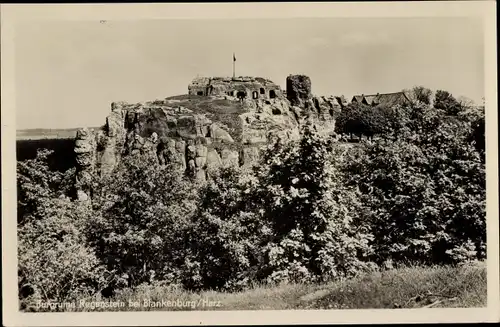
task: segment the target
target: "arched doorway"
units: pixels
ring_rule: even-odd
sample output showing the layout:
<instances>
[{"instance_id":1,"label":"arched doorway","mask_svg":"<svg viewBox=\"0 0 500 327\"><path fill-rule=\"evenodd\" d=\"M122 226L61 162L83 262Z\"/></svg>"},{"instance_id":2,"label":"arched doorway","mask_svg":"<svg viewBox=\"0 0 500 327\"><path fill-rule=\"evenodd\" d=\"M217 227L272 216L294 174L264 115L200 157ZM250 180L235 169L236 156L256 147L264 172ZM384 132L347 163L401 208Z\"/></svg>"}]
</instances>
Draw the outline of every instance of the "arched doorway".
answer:
<instances>
[{"instance_id":1,"label":"arched doorway","mask_svg":"<svg viewBox=\"0 0 500 327\"><path fill-rule=\"evenodd\" d=\"M241 99L245 98L247 94L245 93L247 92L242 91L238 91L237 94L237 98Z\"/></svg>"},{"instance_id":2,"label":"arched doorway","mask_svg":"<svg viewBox=\"0 0 500 327\"><path fill-rule=\"evenodd\" d=\"M265 89L264 88L260 88L260 94L265 94Z\"/></svg>"},{"instance_id":3,"label":"arched doorway","mask_svg":"<svg viewBox=\"0 0 500 327\"><path fill-rule=\"evenodd\" d=\"M258 92L257 91L253 91L252 94L252 98L254 99L258 99Z\"/></svg>"}]
</instances>

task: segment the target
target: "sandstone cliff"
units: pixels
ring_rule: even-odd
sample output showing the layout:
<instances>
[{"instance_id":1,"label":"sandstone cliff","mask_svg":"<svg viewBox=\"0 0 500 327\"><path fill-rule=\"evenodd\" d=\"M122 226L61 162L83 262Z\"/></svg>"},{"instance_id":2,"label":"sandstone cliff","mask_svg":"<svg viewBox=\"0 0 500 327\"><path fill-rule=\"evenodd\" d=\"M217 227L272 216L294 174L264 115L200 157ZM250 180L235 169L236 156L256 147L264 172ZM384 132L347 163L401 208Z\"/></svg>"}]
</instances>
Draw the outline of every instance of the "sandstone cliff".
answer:
<instances>
[{"instance_id":1,"label":"sandstone cliff","mask_svg":"<svg viewBox=\"0 0 500 327\"><path fill-rule=\"evenodd\" d=\"M258 158L260 147L265 144L273 137L288 139L298 138L300 124L311 121L327 131L334 131L334 117L340 108L333 97L315 97L311 95L309 78L292 78L287 83L287 94L290 100L281 96L276 98L240 99L225 95L212 96L186 95L170 97L162 100L133 104L117 102L111 104L111 111L103 127L96 131L85 129L78 131L76 139L77 172L76 189L80 200L88 199L90 188L90 176L95 173L100 177L112 173L114 168L129 154L153 151L161 164L172 163L188 175L200 181L205 180L210 167L225 165L248 166Z\"/></svg>"}]
</instances>

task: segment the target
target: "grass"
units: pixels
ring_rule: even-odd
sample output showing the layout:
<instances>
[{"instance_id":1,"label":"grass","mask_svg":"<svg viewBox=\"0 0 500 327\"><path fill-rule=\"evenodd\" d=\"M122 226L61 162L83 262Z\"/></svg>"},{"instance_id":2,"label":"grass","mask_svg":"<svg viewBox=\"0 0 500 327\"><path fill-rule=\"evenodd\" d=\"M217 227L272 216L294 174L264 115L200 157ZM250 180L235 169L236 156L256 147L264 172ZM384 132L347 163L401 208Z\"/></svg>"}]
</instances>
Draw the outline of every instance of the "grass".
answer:
<instances>
[{"instance_id":1,"label":"grass","mask_svg":"<svg viewBox=\"0 0 500 327\"><path fill-rule=\"evenodd\" d=\"M244 105L238 101L222 99L214 99L205 96L189 95L180 95L167 98L166 100L176 100L176 102L171 105L176 107L181 106L189 109L196 113L207 114L208 118L215 122L220 122L229 128L228 132L236 142L241 142L242 127L239 115L246 112Z\"/></svg>"},{"instance_id":2,"label":"grass","mask_svg":"<svg viewBox=\"0 0 500 327\"><path fill-rule=\"evenodd\" d=\"M298 309L341 309L416 308L428 306L435 307L482 307L486 305L487 290L486 273L486 264L482 262L477 264L454 267L450 266L422 267L407 267L367 274L352 279L321 284L286 284L275 286L258 286L245 291L232 293L209 291L195 293L172 287L141 287L134 289L125 289L110 300L125 302L125 307L111 309L95 309L105 311L196 310L275 310ZM169 304L161 308L161 301L176 301L180 306ZM160 307L145 305L145 300L151 303L158 302ZM130 302L137 302L137 307L129 306Z\"/></svg>"}]
</instances>

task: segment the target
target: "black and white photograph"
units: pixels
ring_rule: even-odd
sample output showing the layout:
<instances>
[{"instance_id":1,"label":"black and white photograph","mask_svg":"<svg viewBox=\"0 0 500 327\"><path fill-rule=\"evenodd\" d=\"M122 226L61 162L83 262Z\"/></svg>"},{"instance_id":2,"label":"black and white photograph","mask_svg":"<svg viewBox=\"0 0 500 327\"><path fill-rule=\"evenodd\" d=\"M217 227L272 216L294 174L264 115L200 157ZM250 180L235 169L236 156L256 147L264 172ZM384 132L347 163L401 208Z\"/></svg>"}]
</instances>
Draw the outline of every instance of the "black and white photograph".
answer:
<instances>
[{"instance_id":1,"label":"black and white photograph","mask_svg":"<svg viewBox=\"0 0 500 327\"><path fill-rule=\"evenodd\" d=\"M491 1L421 3L329 3L141 4L135 12L133 4L71 5L2 5L2 139L10 137L9 143L2 141L2 204L11 203L2 213L4 285L9 274L9 308L38 326L52 314L66 314L77 319L86 313L116 315L125 325L134 322L121 314L140 314L136 324L151 324L147 316L161 312L167 325L169 315L182 314L183 323L195 324L218 323L234 311L243 315L239 323L265 322L263 317L280 311L280 317L301 313L300 323L325 314L324 322L335 323L344 312L355 320L371 313L388 316L410 312L418 320L437 316L441 309L454 309L443 319L498 320L498 315L498 247L498 192L498 184L496 139L497 129L495 5ZM49 324L71 324L70 320L53 318Z\"/></svg>"}]
</instances>

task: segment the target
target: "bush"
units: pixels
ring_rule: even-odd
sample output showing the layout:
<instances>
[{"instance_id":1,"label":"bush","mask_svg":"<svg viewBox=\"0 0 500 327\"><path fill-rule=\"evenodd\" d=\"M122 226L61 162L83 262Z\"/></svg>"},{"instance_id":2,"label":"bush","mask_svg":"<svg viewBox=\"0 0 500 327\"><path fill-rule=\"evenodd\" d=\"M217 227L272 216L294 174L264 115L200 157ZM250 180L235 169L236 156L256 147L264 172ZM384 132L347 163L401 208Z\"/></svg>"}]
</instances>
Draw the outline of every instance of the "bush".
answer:
<instances>
[{"instance_id":1,"label":"bush","mask_svg":"<svg viewBox=\"0 0 500 327\"><path fill-rule=\"evenodd\" d=\"M302 130L302 141L293 143L276 142L263 151L261 163L252 172L244 172L229 168L221 169L202 191L201 202L190 232L189 267L185 269L192 272L190 287L202 288L237 289L261 281L270 282L316 281L355 275L361 270L371 267L365 260L371 249L368 245L371 237L364 222L362 205L357 201L356 189L343 187L343 177L339 167L342 161L342 150L327 137L319 134L310 128Z\"/></svg>"},{"instance_id":2,"label":"bush","mask_svg":"<svg viewBox=\"0 0 500 327\"><path fill-rule=\"evenodd\" d=\"M153 153L149 155L130 155L116 170L112 176L103 180L101 186L97 187L93 199L95 217L88 229L90 242L107 268L125 285L132 286L155 280L163 280L175 282L180 276L178 265L183 263L185 255L185 232L189 225L189 221L195 209L196 190L190 182L186 180L179 170L168 165L164 166L159 165Z\"/></svg>"},{"instance_id":3,"label":"bush","mask_svg":"<svg viewBox=\"0 0 500 327\"><path fill-rule=\"evenodd\" d=\"M200 190L201 197L197 212L193 219L187 242L189 246L185 269L186 275L185 285L189 288L199 289L204 288L234 290L241 289L256 280L260 264L261 249L269 236L269 228L261 218L259 213L253 205L251 180L245 179L245 175L237 168L229 167L224 167L211 173L211 178L205 187Z\"/></svg>"},{"instance_id":4,"label":"bush","mask_svg":"<svg viewBox=\"0 0 500 327\"><path fill-rule=\"evenodd\" d=\"M365 142L363 146L352 152L346 169L351 185L358 185L363 194L362 202L366 204L369 214L369 219L375 238L374 247L377 255L374 259L380 262L389 259L442 263L459 261L465 258L463 244L469 244L466 249L469 257L484 258L486 241L485 216L485 170L479 154L469 139L471 128L469 122L447 116L444 111L425 107L413 110L408 124L396 140L379 139L373 142Z\"/></svg>"},{"instance_id":5,"label":"bush","mask_svg":"<svg viewBox=\"0 0 500 327\"><path fill-rule=\"evenodd\" d=\"M442 110L449 115L456 115L460 113L463 109L459 102L453 96L453 95L446 91L442 90L437 90L435 94L434 104L434 108Z\"/></svg>"},{"instance_id":6,"label":"bush","mask_svg":"<svg viewBox=\"0 0 500 327\"><path fill-rule=\"evenodd\" d=\"M40 218L44 218L44 211L40 209L47 206L47 200L61 196L71 196L73 193L73 181L75 170L71 168L65 172L54 171L49 168L49 161L53 151L45 149L39 149L35 158L17 162L17 206L18 224L24 224L27 220Z\"/></svg>"},{"instance_id":7,"label":"bush","mask_svg":"<svg viewBox=\"0 0 500 327\"><path fill-rule=\"evenodd\" d=\"M18 267L20 296L22 307L34 306L39 299L45 303L51 301L60 303L74 301L83 297L92 296L102 287L106 284L105 271L94 252L87 245L87 241L83 232L83 225L86 219L90 218L88 210L66 198L48 200L42 214L38 213L42 218L28 221L19 228L18 233L19 247L18 245L19 261Z\"/></svg>"},{"instance_id":8,"label":"bush","mask_svg":"<svg viewBox=\"0 0 500 327\"><path fill-rule=\"evenodd\" d=\"M258 183L256 197L263 212L263 218L270 223L273 237L264 249L266 256L266 266L268 280L276 281L287 280L327 280L331 278L353 275L366 267L365 259L371 250L368 243L371 238L363 218L364 212L357 198L357 192L355 188L343 186L344 177L339 168L343 159L343 150L329 138L316 132L313 128L307 126L303 129L300 142L286 144L279 142L269 146L263 157L263 161L256 172Z\"/></svg>"},{"instance_id":9,"label":"bush","mask_svg":"<svg viewBox=\"0 0 500 327\"><path fill-rule=\"evenodd\" d=\"M364 136L371 138L376 135L384 135L393 132L397 132L405 125L407 118L407 110L403 107L389 107L380 105L374 107L359 103L351 103L342 110L336 122L335 132L339 134L353 134L359 137Z\"/></svg>"}]
</instances>

